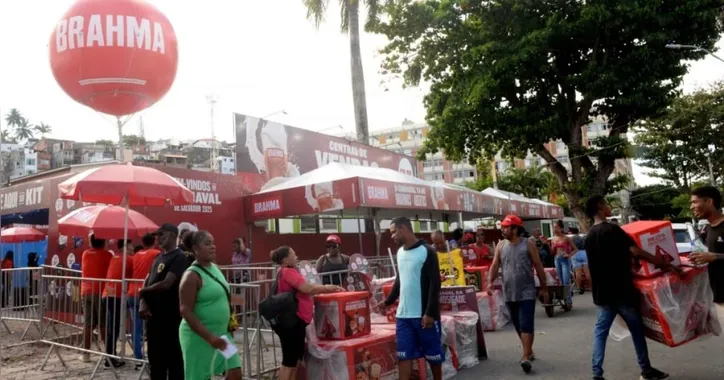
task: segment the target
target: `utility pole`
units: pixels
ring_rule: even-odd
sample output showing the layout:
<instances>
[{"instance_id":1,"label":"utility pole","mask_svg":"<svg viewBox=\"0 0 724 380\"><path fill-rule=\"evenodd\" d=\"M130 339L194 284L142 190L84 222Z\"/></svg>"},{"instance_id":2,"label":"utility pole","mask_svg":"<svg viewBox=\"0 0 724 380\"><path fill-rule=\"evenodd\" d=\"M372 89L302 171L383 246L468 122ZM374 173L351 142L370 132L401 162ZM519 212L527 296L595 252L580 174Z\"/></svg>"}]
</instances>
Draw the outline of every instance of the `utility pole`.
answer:
<instances>
[{"instance_id":1,"label":"utility pole","mask_svg":"<svg viewBox=\"0 0 724 380\"><path fill-rule=\"evenodd\" d=\"M211 134L210 159L210 168L211 172L217 172L217 165L218 167L217 158L218 155L215 137L214 109L217 102L216 96L212 94L205 96L209 106L209 118Z\"/></svg>"}]
</instances>

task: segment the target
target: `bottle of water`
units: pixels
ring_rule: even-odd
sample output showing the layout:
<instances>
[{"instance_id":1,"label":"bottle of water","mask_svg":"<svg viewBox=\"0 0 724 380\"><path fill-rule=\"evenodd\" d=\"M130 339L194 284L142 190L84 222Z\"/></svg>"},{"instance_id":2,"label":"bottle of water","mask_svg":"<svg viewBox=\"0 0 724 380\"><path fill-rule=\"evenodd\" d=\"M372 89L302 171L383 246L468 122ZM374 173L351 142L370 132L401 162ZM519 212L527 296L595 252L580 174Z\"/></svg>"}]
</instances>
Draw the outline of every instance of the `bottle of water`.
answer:
<instances>
[{"instance_id":1,"label":"bottle of water","mask_svg":"<svg viewBox=\"0 0 724 380\"><path fill-rule=\"evenodd\" d=\"M687 222L686 224L686 228L690 238L691 253L707 252L709 248L705 245L696 229L692 224ZM695 267L702 267L707 265L705 264L697 265L692 262Z\"/></svg>"}]
</instances>

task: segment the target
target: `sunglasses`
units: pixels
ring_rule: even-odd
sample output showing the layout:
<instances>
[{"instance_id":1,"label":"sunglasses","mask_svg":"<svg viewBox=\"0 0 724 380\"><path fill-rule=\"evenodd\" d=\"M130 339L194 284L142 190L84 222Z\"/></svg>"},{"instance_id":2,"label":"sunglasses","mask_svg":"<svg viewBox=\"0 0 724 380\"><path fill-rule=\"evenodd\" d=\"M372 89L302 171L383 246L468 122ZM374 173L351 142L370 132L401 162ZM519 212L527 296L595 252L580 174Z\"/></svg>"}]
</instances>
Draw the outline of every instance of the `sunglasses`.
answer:
<instances>
[{"instance_id":1,"label":"sunglasses","mask_svg":"<svg viewBox=\"0 0 724 380\"><path fill-rule=\"evenodd\" d=\"M327 244L326 247L329 248L336 248L339 246L336 244Z\"/></svg>"}]
</instances>

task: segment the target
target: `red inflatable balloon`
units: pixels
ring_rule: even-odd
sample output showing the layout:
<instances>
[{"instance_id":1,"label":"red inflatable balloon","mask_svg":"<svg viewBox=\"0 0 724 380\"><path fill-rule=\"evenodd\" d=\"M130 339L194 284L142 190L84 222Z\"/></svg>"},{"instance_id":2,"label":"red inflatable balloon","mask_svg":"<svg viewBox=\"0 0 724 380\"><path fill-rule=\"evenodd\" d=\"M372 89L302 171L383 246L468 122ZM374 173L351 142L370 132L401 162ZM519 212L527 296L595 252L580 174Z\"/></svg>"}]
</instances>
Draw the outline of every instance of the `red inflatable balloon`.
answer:
<instances>
[{"instance_id":1,"label":"red inflatable balloon","mask_svg":"<svg viewBox=\"0 0 724 380\"><path fill-rule=\"evenodd\" d=\"M169 90L175 78L178 61L177 39L169 20L155 7L141 0L78 0L67 12L57 24L50 41L50 63L54 77L63 90L73 99L100 112L116 116L128 115L143 110L161 99Z\"/></svg>"}]
</instances>

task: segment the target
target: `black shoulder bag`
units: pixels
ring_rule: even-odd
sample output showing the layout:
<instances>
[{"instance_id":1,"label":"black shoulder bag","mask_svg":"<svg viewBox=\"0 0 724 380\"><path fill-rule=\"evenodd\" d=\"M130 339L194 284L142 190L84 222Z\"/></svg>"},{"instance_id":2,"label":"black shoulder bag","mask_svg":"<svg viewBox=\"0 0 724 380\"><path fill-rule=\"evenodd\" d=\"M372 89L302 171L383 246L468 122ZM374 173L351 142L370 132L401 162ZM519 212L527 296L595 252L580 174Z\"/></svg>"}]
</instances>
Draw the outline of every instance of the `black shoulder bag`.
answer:
<instances>
[{"instance_id":1,"label":"black shoulder bag","mask_svg":"<svg viewBox=\"0 0 724 380\"><path fill-rule=\"evenodd\" d=\"M259 307L259 311L262 317L268 321L272 327L287 328L293 327L298 322L298 318L296 314L298 309L298 301L296 297L296 291L294 290L277 294L278 286L282 271L280 270L271 289L271 293L260 302Z\"/></svg>"},{"instance_id":2,"label":"black shoulder bag","mask_svg":"<svg viewBox=\"0 0 724 380\"><path fill-rule=\"evenodd\" d=\"M234 312L231 300L231 295L228 287L223 283L215 276L211 274L208 270L197 264L192 264L192 266L196 267L203 271L208 277L212 278L215 282L219 284L226 293L230 312L230 316L227 328L228 332L232 333L239 328L239 325Z\"/></svg>"}]
</instances>

